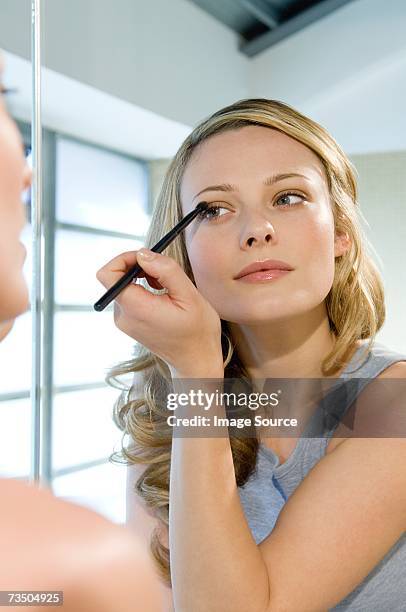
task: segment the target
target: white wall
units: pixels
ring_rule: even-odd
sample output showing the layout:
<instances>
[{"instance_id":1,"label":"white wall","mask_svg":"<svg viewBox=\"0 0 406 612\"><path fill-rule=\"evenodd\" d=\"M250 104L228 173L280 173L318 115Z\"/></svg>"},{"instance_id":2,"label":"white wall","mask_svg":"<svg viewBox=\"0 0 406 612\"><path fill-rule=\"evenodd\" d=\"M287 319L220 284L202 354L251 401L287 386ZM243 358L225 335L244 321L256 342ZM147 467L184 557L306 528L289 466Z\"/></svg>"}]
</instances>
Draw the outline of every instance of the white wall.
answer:
<instances>
[{"instance_id":1,"label":"white wall","mask_svg":"<svg viewBox=\"0 0 406 612\"><path fill-rule=\"evenodd\" d=\"M406 303L406 268L404 264L405 258L406 230L406 184L404 179L406 164L406 151L401 152L371 154L351 156L358 172L359 203L369 225L367 229L368 236L379 258L374 258L377 262L383 277L386 297L387 315L385 323L376 339L401 352L406 352L406 327L405 323Z\"/></svg>"},{"instance_id":2,"label":"white wall","mask_svg":"<svg viewBox=\"0 0 406 612\"><path fill-rule=\"evenodd\" d=\"M43 89L44 118L69 134L79 122L83 129L94 123L94 129L87 128L89 139L103 138L116 121L115 133L107 135L110 146L114 146L114 136L122 150L134 152L134 134L128 135L122 115L130 119L129 107L152 113L152 119L161 120L156 132L143 116L130 118L139 135L144 124L159 150L159 133L166 137L162 120L167 118L170 132L176 125L181 126L178 139L170 139L174 146L165 148L170 156L189 128L218 108L243 97L261 96L279 99L293 105L325 126L349 154L406 149L406 119L403 107L406 93L406 2L402 0L355 0L250 59L238 52L238 36L187 0L57 0L43 0L43 57L49 79ZM30 0L2 0L0 4L0 46L20 57L30 58ZM88 88L83 94L84 104L73 113L69 106L80 104L79 88L82 84ZM151 158L164 156L162 150L149 152ZM117 103L118 112L112 112L112 102ZM59 99L58 109L51 101Z\"/></svg>"},{"instance_id":3,"label":"white wall","mask_svg":"<svg viewBox=\"0 0 406 612\"><path fill-rule=\"evenodd\" d=\"M42 72L42 95L43 124L51 129L131 154L150 159L172 156L194 123L226 104L247 96L246 81L248 59L237 52L237 38L234 33L187 0L71 0L42 0L42 60L45 68ZM12 114L28 121L31 110L30 39L30 0L0 0L0 47L8 52L7 61L10 80L18 86L21 93L10 101Z\"/></svg>"},{"instance_id":4,"label":"white wall","mask_svg":"<svg viewBox=\"0 0 406 612\"><path fill-rule=\"evenodd\" d=\"M1 0L0 5L0 47L13 52L25 59L29 59L31 51L30 41L31 31L31 0Z\"/></svg>"},{"instance_id":5,"label":"white wall","mask_svg":"<svg viewBox=\"0 0 406 612\"><path fill-rule=\"evenodd\" d=\"M43 62L46 67L145 109L182 123L191 125L205 115L238 98L247 96L246 75L248 59L237 52L237 39L234 33L187 0L44 0L42 4ZM30 55L27 13L28 0L0 0L0 47L27 59ZM16 35L20 29L25 35Z\"/></svg>"},{"instance_id":6,"label":"white wall","mask_svg":"<svg viewBox=\"0 0 406 612\"><path fill-rule=\"evenodd\" d=\"M355 0L255 57L248 73L248 88L251 95L275 98L291 104L326 127L349 154L401 150L406 149L406 118L404 110L404 102L406 94L406 2L402 0Z\"/></svg>"}]
</instances>

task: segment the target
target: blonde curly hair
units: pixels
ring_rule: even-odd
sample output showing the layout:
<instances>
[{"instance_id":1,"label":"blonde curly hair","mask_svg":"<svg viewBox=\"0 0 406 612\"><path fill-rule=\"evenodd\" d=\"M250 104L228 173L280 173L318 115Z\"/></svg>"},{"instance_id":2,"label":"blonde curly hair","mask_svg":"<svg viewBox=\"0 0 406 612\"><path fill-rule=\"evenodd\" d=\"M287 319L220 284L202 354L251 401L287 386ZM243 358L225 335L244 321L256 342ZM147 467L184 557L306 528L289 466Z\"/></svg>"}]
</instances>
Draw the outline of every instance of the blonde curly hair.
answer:
<instances>
[{"instance_id":1,"label":"blonde curly hair","mask_svg":"<svg viewBox=\"0 0 406 612\"><path fill-rule=\"evenodd\" d=\"M324 166L327 178L336 233L348 233L351 245L345 254L335 258L335 270L333 284L325 300L330 327L336 339L333 348L322 362L321 367L324 376L333 376L344 366L358 339L371 339L366 346L366 353L371 349L375 336L385 321L384 290L382 280L369 252L371 246L360 225L363 217L358 205L355 169L340 147L324 128L285 103L269 99L243 99L221 109L200 123L185 140L169 165L152 217L145 244L150 248L183 217L180 196L180 186L185 169L196 147L212 136L226 131L254 125L275 129L297 140L316 154ZM136 345L136 353L133 358L112 368L105 379L108 383L123 390L114 407L113 420L123 432L121 451L113 453L109 459L113 462L131 464L145 464L146 468L136 482L135 491L153 511L159 522L167 528L169 521L169 483L171 456L171 437L159 435L165 427L166 414L161 407L171 379L168 366L160 358L141 345ZM242 486L255 469L259 442L256 437L242 439L229 436L237 485ZM226 321L222 320L222 343L225 377L249 379L248 373L239 359ZM169 549L162 544L156 528L151 539L151 549L159 573L166 584L171 586ZM182 232L167 248L165 254L178 262L190 279L195 283ZM142 373L142 384L135 397L131 397L134 388L123 386L118 377L133 372ZM147 286L145 279L140 280L152 292L161 293ZM131 439L128 445L123 443L126 434Z\"/></svg>"}]
</instances>

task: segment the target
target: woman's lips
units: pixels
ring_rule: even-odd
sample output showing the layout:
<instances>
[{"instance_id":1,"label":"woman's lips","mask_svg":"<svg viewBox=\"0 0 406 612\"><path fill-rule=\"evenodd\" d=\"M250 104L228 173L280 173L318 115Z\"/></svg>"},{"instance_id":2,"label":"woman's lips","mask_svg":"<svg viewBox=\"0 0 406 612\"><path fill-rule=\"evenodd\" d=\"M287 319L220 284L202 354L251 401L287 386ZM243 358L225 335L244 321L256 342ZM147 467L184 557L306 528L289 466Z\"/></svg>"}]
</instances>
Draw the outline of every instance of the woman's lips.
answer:
<instances>
[{"instance_id":1,"label":"woman's lips","mask_svg":"<svg viewBox=\"0 0 406 612\"><path fill-rule=\"evenodd\" d=\"M266 281L275 280L290 273L292 270L271 269L267 270L257 271L240 277L235 280L251 283L261 281Z\"/></svg>"}]
</instances>

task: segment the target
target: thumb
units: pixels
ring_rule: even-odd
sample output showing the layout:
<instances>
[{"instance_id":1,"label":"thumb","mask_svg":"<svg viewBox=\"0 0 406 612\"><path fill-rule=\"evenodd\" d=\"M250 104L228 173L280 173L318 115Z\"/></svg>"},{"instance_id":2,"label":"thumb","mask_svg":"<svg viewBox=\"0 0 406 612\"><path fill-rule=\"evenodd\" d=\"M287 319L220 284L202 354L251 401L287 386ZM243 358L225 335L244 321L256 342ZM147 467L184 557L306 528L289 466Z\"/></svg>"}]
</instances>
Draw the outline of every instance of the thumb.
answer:
<instances>
[{"instance_id":1,"label":"thumb","mask_svg":"<svg viewBox=\"0 0 406 612\"><path fill-rule=\"evenodd\" d=\"M143 269L146 275L159 282L162 287L167 289L170 297L179 301L186 299L191 295L195 287L182 268L176 261L169 257L160 253L155 252L145 248L141 248L137 254L137 261Z\"/></svg>"}]
</instances>

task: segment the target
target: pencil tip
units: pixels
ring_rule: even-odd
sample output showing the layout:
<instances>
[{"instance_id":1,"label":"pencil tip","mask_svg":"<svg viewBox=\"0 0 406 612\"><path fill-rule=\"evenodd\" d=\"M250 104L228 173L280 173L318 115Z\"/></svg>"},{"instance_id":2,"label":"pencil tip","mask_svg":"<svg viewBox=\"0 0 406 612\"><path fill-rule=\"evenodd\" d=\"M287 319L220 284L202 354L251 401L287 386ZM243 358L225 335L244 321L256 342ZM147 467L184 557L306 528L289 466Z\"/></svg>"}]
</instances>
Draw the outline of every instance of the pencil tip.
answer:
<instances>
[{"instance_id":1,"label":"pencil tip","mask_svg":"<svg viewBox=\"0 0 406 612\"><path fill-rule=\"evenodd\" d=\"M198 210L200 212L207 209L208 207L208 203L203 201L196 206L196 210Z\"/></svg>"}]
</instances>

